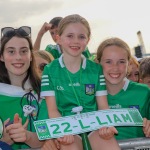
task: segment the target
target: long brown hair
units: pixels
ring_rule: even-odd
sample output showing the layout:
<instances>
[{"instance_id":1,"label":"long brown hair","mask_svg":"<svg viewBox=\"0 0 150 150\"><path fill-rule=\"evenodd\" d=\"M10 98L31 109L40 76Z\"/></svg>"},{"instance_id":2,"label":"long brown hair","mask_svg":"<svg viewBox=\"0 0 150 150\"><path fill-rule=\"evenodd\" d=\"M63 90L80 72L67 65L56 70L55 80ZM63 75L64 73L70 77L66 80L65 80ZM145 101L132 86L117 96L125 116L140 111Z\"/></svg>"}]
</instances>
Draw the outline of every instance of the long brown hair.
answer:
<instances>
[{"instance_id":1,"label":"long brown hair","mask_svg":"<svg viewBox=\"0 0 150 150\"><path fill-rule=\"evenodd\" d=\"M29 36L25 36L25 37L20 35L16 33L16 34L11 37L8 37L4 36L1 38L1 42L0 57L2 57L3 56L4 50L6 44L11 38L15 36L17 37L26 39L28 41L30 50L31 52L32 62L31 60L30 65L27 71L27 74L22 83L22 88L25 89L24 86L25 86L25 82L26 82L28 78L33 89L38 95L39 99L40 97L40 85L41 83L40 78L37 73L35 68L36 68L35 66L34 57L32 53L33 48L32 43L32 41L30 37ZM0 82L2 83L11 84L7 69L4 62L0 61L0 69L1 67L0 76Z\"/></svg>"}]
</instances>

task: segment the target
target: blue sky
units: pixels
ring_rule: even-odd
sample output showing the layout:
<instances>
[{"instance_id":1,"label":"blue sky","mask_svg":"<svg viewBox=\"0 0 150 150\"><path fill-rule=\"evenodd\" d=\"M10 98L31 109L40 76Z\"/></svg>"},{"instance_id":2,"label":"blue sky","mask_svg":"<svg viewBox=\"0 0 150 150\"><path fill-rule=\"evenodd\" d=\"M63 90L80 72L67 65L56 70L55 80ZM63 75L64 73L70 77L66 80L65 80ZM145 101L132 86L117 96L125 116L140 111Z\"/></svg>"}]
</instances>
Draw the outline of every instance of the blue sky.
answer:
<instances>
[{"instance_id":1,"label":"blue sky","mask_svg":"<svg viewBox=\"0 0 150 150\"><path fill-rule=\"evenodd\" d=\"M73 14L77 13L84 17L89 21L92 31L92 35L91 40L88 46L91 52L95 52L98 46L101 41L108 37L116 36L123 39L127 42L131 49L140 44L137 36L137 32L141 31L147 53L150 53L150 27L149 16L150 12L149 5L149 0L74 0L76 1L68 0L4 0L6 1L0 0L0 8L1 12L0 19L0 28L7 26L15 27L19 27L23 25L27 25L32 27L32 38L34 43L37 34L44 22L49 22L49 20L56 16L60 16L65 17L66 15ZM47 32L42 39L41 49L45 49L46 45L50 43L53 44L52 39Z\"/></svg>"}]
</instances>

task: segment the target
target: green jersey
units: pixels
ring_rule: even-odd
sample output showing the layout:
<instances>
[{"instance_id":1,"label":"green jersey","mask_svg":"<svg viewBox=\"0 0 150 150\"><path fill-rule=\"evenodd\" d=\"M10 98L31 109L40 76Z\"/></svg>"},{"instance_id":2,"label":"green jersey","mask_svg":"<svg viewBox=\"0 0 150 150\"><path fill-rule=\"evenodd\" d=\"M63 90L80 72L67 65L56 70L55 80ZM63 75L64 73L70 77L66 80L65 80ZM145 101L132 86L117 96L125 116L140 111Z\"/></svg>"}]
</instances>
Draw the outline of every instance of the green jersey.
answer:
<instances>
[{"instance_id":1,"label":"green jersey","mask_svg":"<svg viewBox=\"0 0 150 150\"><path fill-rule=\"evenodd\" d=\"M42 76L41 91L41 96L55 96L58 109L61 115L64 116L73 114L71 109L80 105L84 108L82 112L88 112L97 110L96 97L94 96L98 96L107 95L106 86L102 68L100 65L93 62L87 59L82 55L83 56L83 60L82 65L79 71L75 73L72 73L68 71L63 62L63 54L60 58L55 60L44 68L44 71Z\"/></svg>"},{"instance_id":2,"label":"green jersey","mask_svg":"<svg viewBox=\"0 0 150 150\"><path fill-rule=\"evenodd\" d=\"M47 46L45 50L52 54L52 55L54 58L55 59L60 57L62 53L59 45L58 44L56 45L50 45L52 44L48 45Z\"/></svg>"},{"instance_id":3,"label":"green jersey","mask_svg":"<svg viewBox=\"0 0 150 150\"><path fill-rule=\"evenodd\" d=\"M35 131L33 124L33 121L39 119L47 119L48 117L48 113L46 105L44 100L39 103L37 101L37 93L36 95L33 91L32 94L35 96L31 98L33 99L29 101L25 98L27 97L23 97L27 92L25 91L20 87L15 86L7 84L1 83L0 84L0 116L2 119L4 121L9 118L12 122L14 118L14 116L17 112L22 119L22 123L24 124L27 118L24 113L23 110L23 106L25 105L29 105L29 102L31 106L35 108L30 115L33 117L29 117L28 131L36 132ZM29 148L26 144L17 142L19 143L12 144L12 148L15 149Z\"/></svg>"},{"instance_id":4,"label":"green jersey","mask_svg":"<svg viewBox=\"0 0 150 150\"><path fill-rule=\"evenodd\" d=\"M112 95L108 94L108 102L109 106L111 109L128 108L133 108L133 107L138 109L142 116L143 117L147 117L145 118L150 119L150 114L149 110L150 102L150 89L146 85L130 81L127 79L125 79L125 84L122 90L118 93L116 95ZM115 136L117 140L132 138L144 137L144 133L143 132L142 127L116 127L118 131L118 135Z\"/></svg>"},{"instance_id":5,"label":"green jersey","mask_svg":"<svg viewBox=\"0 0 150 150\"><path fill-rule=\"evenodd\" d=\"M59 45L58 44L56 45L50 45L52 44L48 45L47 46L45 50L52 54L52 55L54 58L55 59L60 57L62 53L62 52ZM87 46L86 48L82 53L86 58L90 58L91 56L91 55L89 51Z\"/></svg>"}]
</instances>

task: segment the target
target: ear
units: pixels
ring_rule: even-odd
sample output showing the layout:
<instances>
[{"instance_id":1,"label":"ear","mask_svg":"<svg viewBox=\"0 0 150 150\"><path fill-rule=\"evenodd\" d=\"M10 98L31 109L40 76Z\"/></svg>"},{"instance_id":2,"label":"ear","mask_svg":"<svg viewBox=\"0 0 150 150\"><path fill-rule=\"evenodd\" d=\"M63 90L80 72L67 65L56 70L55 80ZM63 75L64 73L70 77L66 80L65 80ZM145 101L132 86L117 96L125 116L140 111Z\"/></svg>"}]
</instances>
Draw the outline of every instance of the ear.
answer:
<instances>
[{"instance_id":1,"label":"ear","mask_svg":"<svg viewBox=\"0 0 150 150\"><path fill-rule=\"evenodd\" d=\"M90 39L90 37L87 42L87 45L89 43Z\"/></svg>"},{"instance_id":2,"label":"ear","mask_svg":"<svg viewBox=\"0 0 150 150\"><path fill-rule=\"evenodd\" d=\"M61 37L57 34L56 36L57 44L60 44L61 43L60 38Z\"/></svg>"}]
</instances>

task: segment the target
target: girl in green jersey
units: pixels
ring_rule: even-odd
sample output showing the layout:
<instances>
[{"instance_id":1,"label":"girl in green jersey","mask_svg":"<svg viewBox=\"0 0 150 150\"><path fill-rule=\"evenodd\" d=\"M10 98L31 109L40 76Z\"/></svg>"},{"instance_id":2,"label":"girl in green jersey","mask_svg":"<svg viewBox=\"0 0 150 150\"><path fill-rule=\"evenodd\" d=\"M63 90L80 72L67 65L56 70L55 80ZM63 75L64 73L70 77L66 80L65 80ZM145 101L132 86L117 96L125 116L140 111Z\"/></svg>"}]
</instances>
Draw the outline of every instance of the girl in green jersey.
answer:
<instances>
[{"instance_id":1,"label":"girl in green jersey","mask_svg":"<svg viewBox=\"0 0 150 150\"><path fill-rule=\"evenodd\" d=\"M96 61L102 65L105 78L106 82L107 92L108 90L108 96L107 96L109 107L113 109L118 108L137 108L140 112L143 118L143 128L141 127L116 127L118 131L118 133L116 136L117 139L124 139L142 137L145 135L146 137L150 137L150 121L146 119L150 119L150 113L149 109L150 103L150 91L148 87L139 83L134 82L127 79L126 76L128 72L128 68L129 62L131 58L131 55L129 46L122 40L118 38L109 38L105 40L99 45L99 46L97 50L97 59Z\"/></svg>"},{"instance_id":2,"label":"girl in green jersey","mask_svg":"<svg viewBox=\"0 0 150 150\"><path fill-rule=\"evenodd\" d=\"M70 15L63 18L59 24L58 31L58 43L62 46L63 55L58 59L53 60L53 62L45 67L42 77L41 90L41 96L44 96L46 99L50 119L51 118L56 118L62 116L72 115L73 113L71 112L74 107L82 106L83 110L82 112L95 111L98 109L108 109L107 96L106 98L107 93L105 85L105 80L103 75L102 68L97 64L85 58L82 54L90 39L91 31L88 23L85 18L78 15ZM89 139L91 146L93 150L116 150L120 149L116 141L112 136L117 130L113 127L108 128L106 133L103 133L103 129L101 130L94 131L89 135ZM78 135L67 135L57 139L60 143L62 150L83 150L82 141ZM112 137L108 140L104 139L105 134Z\"/></svg>"},{"instance_id":3,"label":"girl in green jersey","mask_svg":"<svg viewBox=\"0 0 150 150\"><path fill-rule=\"evenodd\" d=\"M40 100L40 78L37 74L35 69L34 58L32 54L32 44L30 35L31 33L31 28L27 26L22 26L21 28L15 29L11 27L6 27L1 29L1 38L0 61L0 69L1 67L0 76L0 115L4 121L4 129L3 136L1 140L12 146L13 149L20 149L30 147L34 148L38 148L42 146L43 142L39 141L35 132L33 125L33 121L39 119L46 119L48 116L46 109L45 101ZM31 112L25 108L30 108ZM53 141L50 143L54 145ZM51 150L57 150L55 148Z\"/></svg>"}]
</instances>

